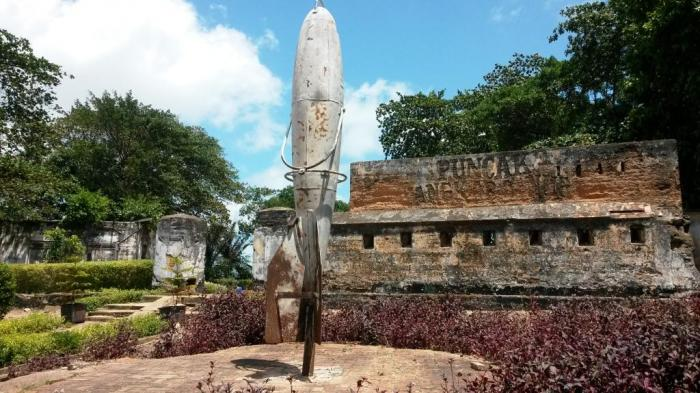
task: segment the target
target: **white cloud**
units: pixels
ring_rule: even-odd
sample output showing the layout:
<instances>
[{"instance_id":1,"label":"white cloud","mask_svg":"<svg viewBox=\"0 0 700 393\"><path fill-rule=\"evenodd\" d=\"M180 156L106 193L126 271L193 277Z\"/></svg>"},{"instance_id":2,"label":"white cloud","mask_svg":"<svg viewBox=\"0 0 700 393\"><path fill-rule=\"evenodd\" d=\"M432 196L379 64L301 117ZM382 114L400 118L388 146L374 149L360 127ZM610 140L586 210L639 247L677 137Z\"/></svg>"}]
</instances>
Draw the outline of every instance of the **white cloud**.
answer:
<instances>
[{"instance_id":1,"label":"white cloud","mask_svg":"<svg viewBox=\"0 0 700 393\"><path fill-rule=\"evenodd\" d=\"M284 173L291 171L284 166L277 157L277 161L265 169L259 172L253 174L246 179L247 183L257 186L262 186L274 189L280 189L292 184L284 178Z\"/></svg>"},{"instance_id":2,"label":"white cloud","mask_svg":"<svg viewBox=\"0 0 700 393\"><path fill-rule=\"evenodd\" d=\"M209 5L209 7L210 11L218 13L224 16L226 16L228 12L228 8L223 4L215 3Z\"/></svg>"},{"instance_id":3,"label":"white cloud","mask_svg":"<svg viewBox=\"0 0 700 393\"><path fill-rule=\"evenodd\" d=\"M109 1L87 0L3 0L0 4L0 24L12 33L29 39L36 53L62 66L65 71L76 76L73 80L65 79L57 91L60 105L67 109L75 99L84 99L90 90L98 94L105 90L115 90L122 94L129 90L144 103L171 110L188 123L212 121L214 125L232 130L239 126L251 127L265 135L251 148L265 148L274 144L273 137L282 126L272 119L271 108L280 104L283 84L259 59L258 50L276 46L275 34L268 30L261 38L250 37L235 29L220 25L210 28L203 26L193 6L183 0L131 0ZM226 11L214 4L216 11Z\"/></svg>"},{"instance_id":4,"label":"white cloud","mask_svg":"<svg viewBox=\"0 0 700 393\"><path fill-rule=\"evenodd\" d=\"M260 48L276 49L279 45L279 41L273 31L269 29L266 29L264 34L256 39L256 45Z\"/></svg>"},{"instance_id":5,"label":"white cloud","mask_svg":"<svg viewBox=\"0 0 700 393\"><path fill-rule=\"evenodd\" d=\"M274 120L268 112L251 112L241 117L239 120L252 126L252 130L244 135L235 142L239 149L255 152L275 147L278 148L282 141L286 127L282 124Z\"/></svg>"},{"instance_id":6,"label":"white cloud","mask_svg":"<svg viewBox=\"0 0 700 393\"><path fill-rule=\"evenodd\" d=\"M511 4L509 8L503 5L496 6L491 9L491 21L498 23L509 21L519 16L523 9L523 7L515 4Z\"/></svg>"},{"instance_id":7,"label":"white cloud","mask_svg":"<svg viewBox=\"0 0 700 393\"><path fill-rule=\"evenodd\" d=\"M376 110L379 104L396 97L398 93L409 93L409 88L404 82L389 82L380 78L372 83L364 83L358 88L348 88L345 95L345 105L346 111L344 119L343 136L341 151L341 157L357 160L363 159L370 155L382 154L382 149L379 140L380 132L376 118Z\"/></svg>"}]
</instances>

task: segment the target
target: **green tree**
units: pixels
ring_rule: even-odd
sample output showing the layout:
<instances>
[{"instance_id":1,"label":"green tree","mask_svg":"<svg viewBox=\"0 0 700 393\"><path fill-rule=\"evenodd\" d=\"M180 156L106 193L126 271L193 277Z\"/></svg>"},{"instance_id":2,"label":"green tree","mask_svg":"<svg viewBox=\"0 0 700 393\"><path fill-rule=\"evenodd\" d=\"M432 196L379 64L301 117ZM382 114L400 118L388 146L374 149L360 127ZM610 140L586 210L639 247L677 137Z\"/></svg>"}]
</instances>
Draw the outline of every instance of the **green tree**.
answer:
<instances>
[{"instance_id":1,"label":"green tree","mask_svg":"<svg viewBox=\"0 0 700 393\"><path fill-rule=\"evenodd\" d=\"M75 226L83 226L95 223L104 220L110 214L111 208L111 201L107 198L98 192L93 192L82 189L77 192L66 197L64 223Z\"/></svg>"},{"instance_id":2,"label":"green tree","mask_svg":"<svg viewBox=\"0 0 700 393\"><path fill-rule=\"evenodd\" d=\"M583 144L672 138L678 141L679 165L684 203L689 208L700 208L700 104L700 2L696 0L610 0L606 2L591 2L565 8L562 12L565 20L556 27L550 41L565 37L568 42L565 60L517 55L506 65L498 65L484 77L484 83L471 90L461 91L449 100L442 92L404 96L379 106L377 116L382 132L380 139L387 157L395 158L454 154L515 149L579 145Z\"/></svg>"},{"instance_id":3,"label":"green tree","mask_svg":"<svg viewBox=\"0 0 700 393\"><path fill-rule=\"evenodd\" d=\"M294 188L291 184L278 191L274 191L267 189L258 189L261 195L272 195L265 199L261 200L259 203L260 206L255 209L257 214L257 210L278 207L283 207L295 209ZM341 200L336 200L334 207L334 211L344 212L349 210L349 205L345 202Z\"/></svg>"},{"instance_id":4,"label":"green tree","mask_svg":"<svg viewBox=\"0 0 700 393\"><path fill-rule=\"evenodd\" d=\"M41 57L35 56L28 40L13 35L4 29L0 29L0 185L0 220L34 220L59 218L58 205L64 194L75 190L75 184L71 181L56 175L54 171L46 165L45 158L58 141L58 135L51 121L51 113L57 111L55 89L65 75L59 66Z\"/></svg>"},{"instance_id":5,"label":"green tree","mask_svg":"<svg viewBox=\"0 0 700 393\"><path fill-rule=\"evenodd\" d=\"M86 249L80 239L75 235L68 236L66 231L59 227L53 229L47 230L42 235L47 238L49 242L44 259L49 262L78 262L83 260L85 255Z\"/></svg>"},{"instance_id":6,"label":"green tree","mask_svg":"<svg viewBox=\"0 0 700 393\"><path fill-rule=\"evenodd\" d=\"M413 95L398 94L398 100L391 100L387 103L380 104L376 112L378 122L381 129L380 141L386 157L394 158L430 156L448 154L455 148L452 143L457 140L467 143L467 139L461 137L474 131L467 122L462 121L452 101L444 98L444 91L432 91L427 94L420 93Z\"/></svg>"},{"instance_id":7,"label":"green tree","mask_svg":"<svg viewBox=\"0 0 700 393\"><path fill-rule=\"evenodd\" d=\"M251 239L256 226L255 221L257 212L268 207L265 204L268 199L275 194L275 190L266 187L246 186L244 193L244 198L245 203L240 207L239 215L238 228L243 236L245 236L249 239Z\"/></svg>"},{"instance_id":8,"label":"green tree","mask_svg":"<svg viewBox=\"0 0 700 393\"><path fill-rule=\"evenodd\" d=\"M0 220L13 221L56 219L61 219L59 208L64 196L77 190L77 185L72 181L58 174L49 166L17 156L0 156L0 208Z\"/></svg>"},{"instance_id":9,"label":"green tree","mask_svg":"<svg viewBox=\"0 0 700 393\"><path fill-rule=\"evenodd\" d=\"M335 206L334 207L334 211L337 212L347 212L350 210L349 205L348 203L341 200L336 200Z\"/></svg>"},{"instance_id":10,"label":"green tree","mask_svg":"<svg viewBox=\"0 0 700 393\"><path fill-rule=\"evenodd\" d=\"M55 105L56 97L54 89L60 82L64 74L59 66L35 55L28 40L14 36L4 29L0 29L0 109L0 156L10 155L21 156L31 159L37 159L47 153L56 139L56 134L50 125L50 111L60 109Z\"/></svg>"},{"instance_id":11,"label":"green tree","mask_svg":"<svg viewBox=\"0 0 700 393\"><path fill-rule=\"evenodd\" d=\"M130 221L142 219L150 219L155 223L165 212L165 208L157 198L144 195L136 195L134 196L126 196L118 203L118 207L114 213L115 218L126 221Z\"/></svg>"},{"instance_id":12,"label":"green tree","mask_svg":"<svg viewBox=\"0 0 700 393\"><path fill-rule=\"evenodd\" d=\"M285 207L295 209L294 190L293 186L289 185L280 190L276 192L270 197L263 202L263 208Z\"/></svg>"},{"instance_id":13,"label":"green tree","mask_svg":"<svg viewBox=\"0 0 700 393\"><path fill-rule=\"evenodd\" d=\"M237 224L233 223L222 223L214 222L209 224L207 235L207 247L205 259L205 275L208 281L223 278L252 278L251 263L248 257L245 253L245 249L250 245L250 236L240 231Z\"/></svg>"},{"instance_id":14,"label":"green tree","mask_svg":"<svg viewBox=\"0 0 700 393\"><path fill-rule=\"evenodd\" d=\"M237 171L223 158L223 150L216 140L197 127L183 125L171 112L156 109L141 103L129 93L124 96L105 93L101 96L92 95L84 102L76 102L70 112L61 122L65 140L63 148L58 151L53 160L54 165L62 170L66 176L74 177L86 190L100 193L123 206L117 207L117 214L124 214L133 219L137 217L139 209L146 217L155 211L188 213L206 218L214 216L222 218L228 218L226 201L241 201L243 186L238 180ZM134 209L136 200L141 203L141 207Z\"/></svg>"},{"instance_id":15,"label":"green tree","mask_svg":"<svg viewBox=\"0 0 700 393\"><path fill-rule=\"evenodd\" d=\"M244 197L245 203L241 206L240 213L240 218L238 226L241 236L251 238L256 226L256 217L258 212L263 209L282 207L293 209L295 208L294 193L294 189L292 185L288 185L280 190L275 190L265 187L247 186ZM350 210L348 204L340 200L336 200L335 205L335 211L341 212Z\"/></svg>"},{"instance_id":16,"label":"green tree","mask_svg":"<svg viewBox=\"0 0 700 393\"><path fill-rule=\"evenodd\" d=\"M607 139L620 141L671 138L678 140L680 172L685 207L700 208L700 99L700 3L696 0L640 1L630 0L611 0L569 7L561 12L566 19L555 30L551 40L566 36L568 40L567 55L567 71L569 80L581 90L587 92L596 110L588 120L592 123L601 122L600 127L609 133Z\"/></svg>"},{"instance_id":17,"label":"green tree","mask_svg":"<svg viewBox=\"0 0 700 393\"><path fill-rule=\"evenodd\" d=\"M392 100L379 106L377 116L381 131L380 141L387 157L396 158L475 153L491 151L520 149L540 139L577 132L581 129L581 115L585 110L587 103L582 94L576 94L575 90L568 92L560 81L563 63L553 58L544 58L538 55L528 55L516 54L506 65L495 65L493 70L484 77L484 83L471 90L460 91L452 98L445 98L443 91L410 96L400 95L398 100Z\"/></svg>"}]
</instances>

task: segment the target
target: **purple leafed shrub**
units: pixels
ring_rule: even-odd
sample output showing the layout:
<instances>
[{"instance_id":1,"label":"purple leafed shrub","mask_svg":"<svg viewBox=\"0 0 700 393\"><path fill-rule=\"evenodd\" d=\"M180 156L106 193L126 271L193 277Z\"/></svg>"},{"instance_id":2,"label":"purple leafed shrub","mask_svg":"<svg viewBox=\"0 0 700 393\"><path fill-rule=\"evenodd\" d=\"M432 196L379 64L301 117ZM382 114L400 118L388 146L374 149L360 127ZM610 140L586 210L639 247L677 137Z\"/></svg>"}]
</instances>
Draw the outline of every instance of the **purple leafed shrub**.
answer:
<instances>
[{"instance_id":1,"label":"purple leafed shrub","mask_svg":"<svg viewBox=\"0 0 700 393\"><path fill-rule=\"evenodd\" d=\"M87 361L106 360L119 358L133 354L138 343L138 337L134 329L127 324L123 323L118 325L116 334L103 337L99 337L87 343L82 353L82 358Z\"/></svg>"},{"instance_id":2,"label":"purple leafed shrub","mask_svg":"<svg viewBox=\"0 0 700 393\"><path fill-rule=\"evenodd\" d=\"M324 313L323 339L327 341L351 341L366 344L381 344L397 347L430 349L483 356L498 366L491 370L491 377L470 380L456 391L513 391L680 392L700 392L700 317L697 299L677 300L640 301L627 307L615 303L590 301L559 306L550 311L534 310L528 313L484 312L464 313L454 299L404 299L385 300L359 307L355 305Z\"/></svg>"},{"instance_id":3,"label":"purple leafed shrub","mask_svg":"<svg viewBox=\"0 0 700 393\"><path fill-rule=\"evenodd\" d=\"M14 378L32 373L46 370L50 370L62 367L70 366L70 359L68 355L62 354L52 354L39 357L34 357L25 363L18 365L10 365L7 370L7 378Z\"/></svg>"},{"instance_id":4,"label":"purple leafed shrub","mask_svg":"<svg viewBox=\"0 0 700 393\"><path fill-rule=\"evenodd\" d=\"M230 292L223 294L209 297L203 299L197 314L189 315L179 327L171 324L155 343L153 357L164 357L185 355L210 352L231 347L262 343L265 319L264 302L260 297L239 295L234 292Z\"/></svg>"},{"instance_id":5,"label":"purple leafed shrub","mask_svg":"<svg viewBox=\"0 0 700 393\"><path fill-rule=\"evenodd\" d=\"M422 348L481 356L495 365L486 376L475 379L458 376L456 388L449 386L448 392L469 392L474 391L507 392L564 391L581 392L700 392L700 298L668 300L640 300L628 305L598 301L581 301L561 305L549 310L534 309L528 312L484 311L466 313L456 298L394 298L361 305L354 304L324 311L322 341L376 344L406 348ZM189 316L180 328L170 327L155 344L154 356L161 357L208 352L235 346L261 343L264 330L264 305L261 297L249 297L228 293L204 300L198 314Z\"/></svg>"}]
</instances>

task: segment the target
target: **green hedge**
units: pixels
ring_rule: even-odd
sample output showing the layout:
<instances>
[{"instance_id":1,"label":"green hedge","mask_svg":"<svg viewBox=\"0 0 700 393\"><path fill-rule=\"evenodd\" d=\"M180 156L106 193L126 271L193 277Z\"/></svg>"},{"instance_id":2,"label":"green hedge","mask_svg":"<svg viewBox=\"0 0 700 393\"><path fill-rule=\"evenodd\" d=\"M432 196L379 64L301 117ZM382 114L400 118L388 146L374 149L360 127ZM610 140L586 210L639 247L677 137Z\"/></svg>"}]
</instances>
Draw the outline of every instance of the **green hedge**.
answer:
<instances>
[{"instance_id":1,"label":"green hedge","mask_svg":"<svg viewBox=\"0 0 700 393\"><path fill-rule=\"evenodd\" d=\"M67 292L67 288L58 281L64 271L77 268L86 273L90 290L97 290L103 288L134 289L150 289L152 281L153 261L149 260L132 260L128 261L104 261L69 263L8 264L15 278L17 293L38 293Z\"/></svg>"},{"instance_id":2,"label":"green hedge","mask_svg":"<svg viewBox=\"0 0 700 393\"><path fill-rule=\"evenodd\" d=\"M9 319L0 321L0 335L37 333L42 332L46 332L54 330L60 327L64 324L64 320L60 315L41 312L34 312L24 317Z\"/></svg>"},{"instance_id":3,"label":"green hedge","mask_svg":"<svg viewBox=\"0 0 700 393\"><path fill-rule=\"evenodd\" d=\"M13 363L18 364L23 363L32 358L52 354L71 354L80 352L88 342L116 335L120 323L126 323L136 332L137 336L142 337L156 335L166 327L168 323L162 320L155 314L144 314L101 324L94 324L68 330L38 333L17 333L0 335L0 368Z\"/></svg>"},{"instance_id":4,"label":"green hedge","mask_svg":"<svg viewBox=\"0 0 700 393\"><path fill-rule=\"evenodd\" d=\"M7 266L8 265L0 264L0 319L9 311L13 303L15 295L16 289L16 283L11 271Z\"/></svg>"},{"instance_id":5,"label":"green hedge","mask_svg":"<svg viewBox=\"0 0 700 393\"><path fill-rule=\"evenodd\" d=\"M107 304L114 303L122 303L141 302L143 296L153 291L151 291L140 289L127 289L105 288L94 294L79 299L79 302L85 304L88 311L93 311Z\"/></svg>"},{"instance_id":6,"label":"green hedge","mask_svg":"<svg viewBox=\"0 0 700 393\"><path fill-rule=\"evenodd\" d=\"M12 363L23 363L34 357L46 355L54 353L59 354L77 353L81 347L81 335L71 330L42 333L20 334L13 334L0 336L0 366L6 366Z\"/></svg>"}]
</instances>

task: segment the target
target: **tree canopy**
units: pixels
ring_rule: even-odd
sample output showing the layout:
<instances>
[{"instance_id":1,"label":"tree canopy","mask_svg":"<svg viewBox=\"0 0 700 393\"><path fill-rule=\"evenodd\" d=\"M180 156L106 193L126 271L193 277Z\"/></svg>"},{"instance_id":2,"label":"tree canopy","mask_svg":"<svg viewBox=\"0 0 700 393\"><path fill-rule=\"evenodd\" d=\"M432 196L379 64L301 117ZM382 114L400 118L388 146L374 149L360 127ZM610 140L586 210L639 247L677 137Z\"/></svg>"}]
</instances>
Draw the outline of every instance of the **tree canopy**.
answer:
<instances>
[{"instance_id":1,"label":"tree canopy","mask_svg":"<svg viewBox=\"0 0 700 393\"><path fill-rule=\"evenodd\" d=\"M498 65L484 77L484 83L472 89L459 91L454 97L445 97L443 90L402 96L378 106L377 117L381 130L380 140L387 158L398 158L442 155L652 139L673 138L678 141L681 182L685 207L700 208L700 109L700 7L697 0L643 1L627 0L612 0L605 2L592 2L565 8L562 12L564 19L554 30L550 40L567 39L566 58L561 60L533 55L516 54L506 65Z\"/></svg>"},{"instance_id":2,"label":"tree canopy","mask_svg":"<svg viewBox=\"0 0 700 393\"><path fill-rule=\"evenodd\" d=\"M0 220L35 220L45 218L57 218L57 207L63 195L76 187L70 180L57 177L46 163L45 157L52 151L58 140L58 133L51 125L51 113L58 110L54 89L65 75L61 67L41 57L36 56L27 40L13 35L4 29L0 29L0 185Z\"/></svg>"},{"instance_id":3,"label":"tree canopy","mask_svg":"<svg viewBox=\"0 0 700 393\"><path fill-rule=\"evenodd\" d=\"M50 111L60 109L55 105L56 97L54 90L64 76L60 66L34 54L28 40L14 36L4 29L0 29L0 92L0 156L19 155L32 159L38 159L47 153L56 139L56 132L50 125Z\"/></svg>"},{"instance_id":4,"label":"tree canopy","mask_svg":"<svg viewBox=\"0 0 700 393\"><path fill-rule=\"evenodd\" d=\"M73 177L86 190L100 193L115 202L118 206L113 215L119 218L135 218L139 210L153 210L167 212L184 212L202 217L217 216L228 217L226 201L242 202L243 186L238 180L235 168L225 160L221 146L201 128L182 124L173 114L141 103L129 93L124 96L105 93L100 96L91 95L86 101L76 103L65 118L61 119L59 125L63 130L63 147L56 151L51 163L65 176Z\"/></svg>"}]
</instances>

